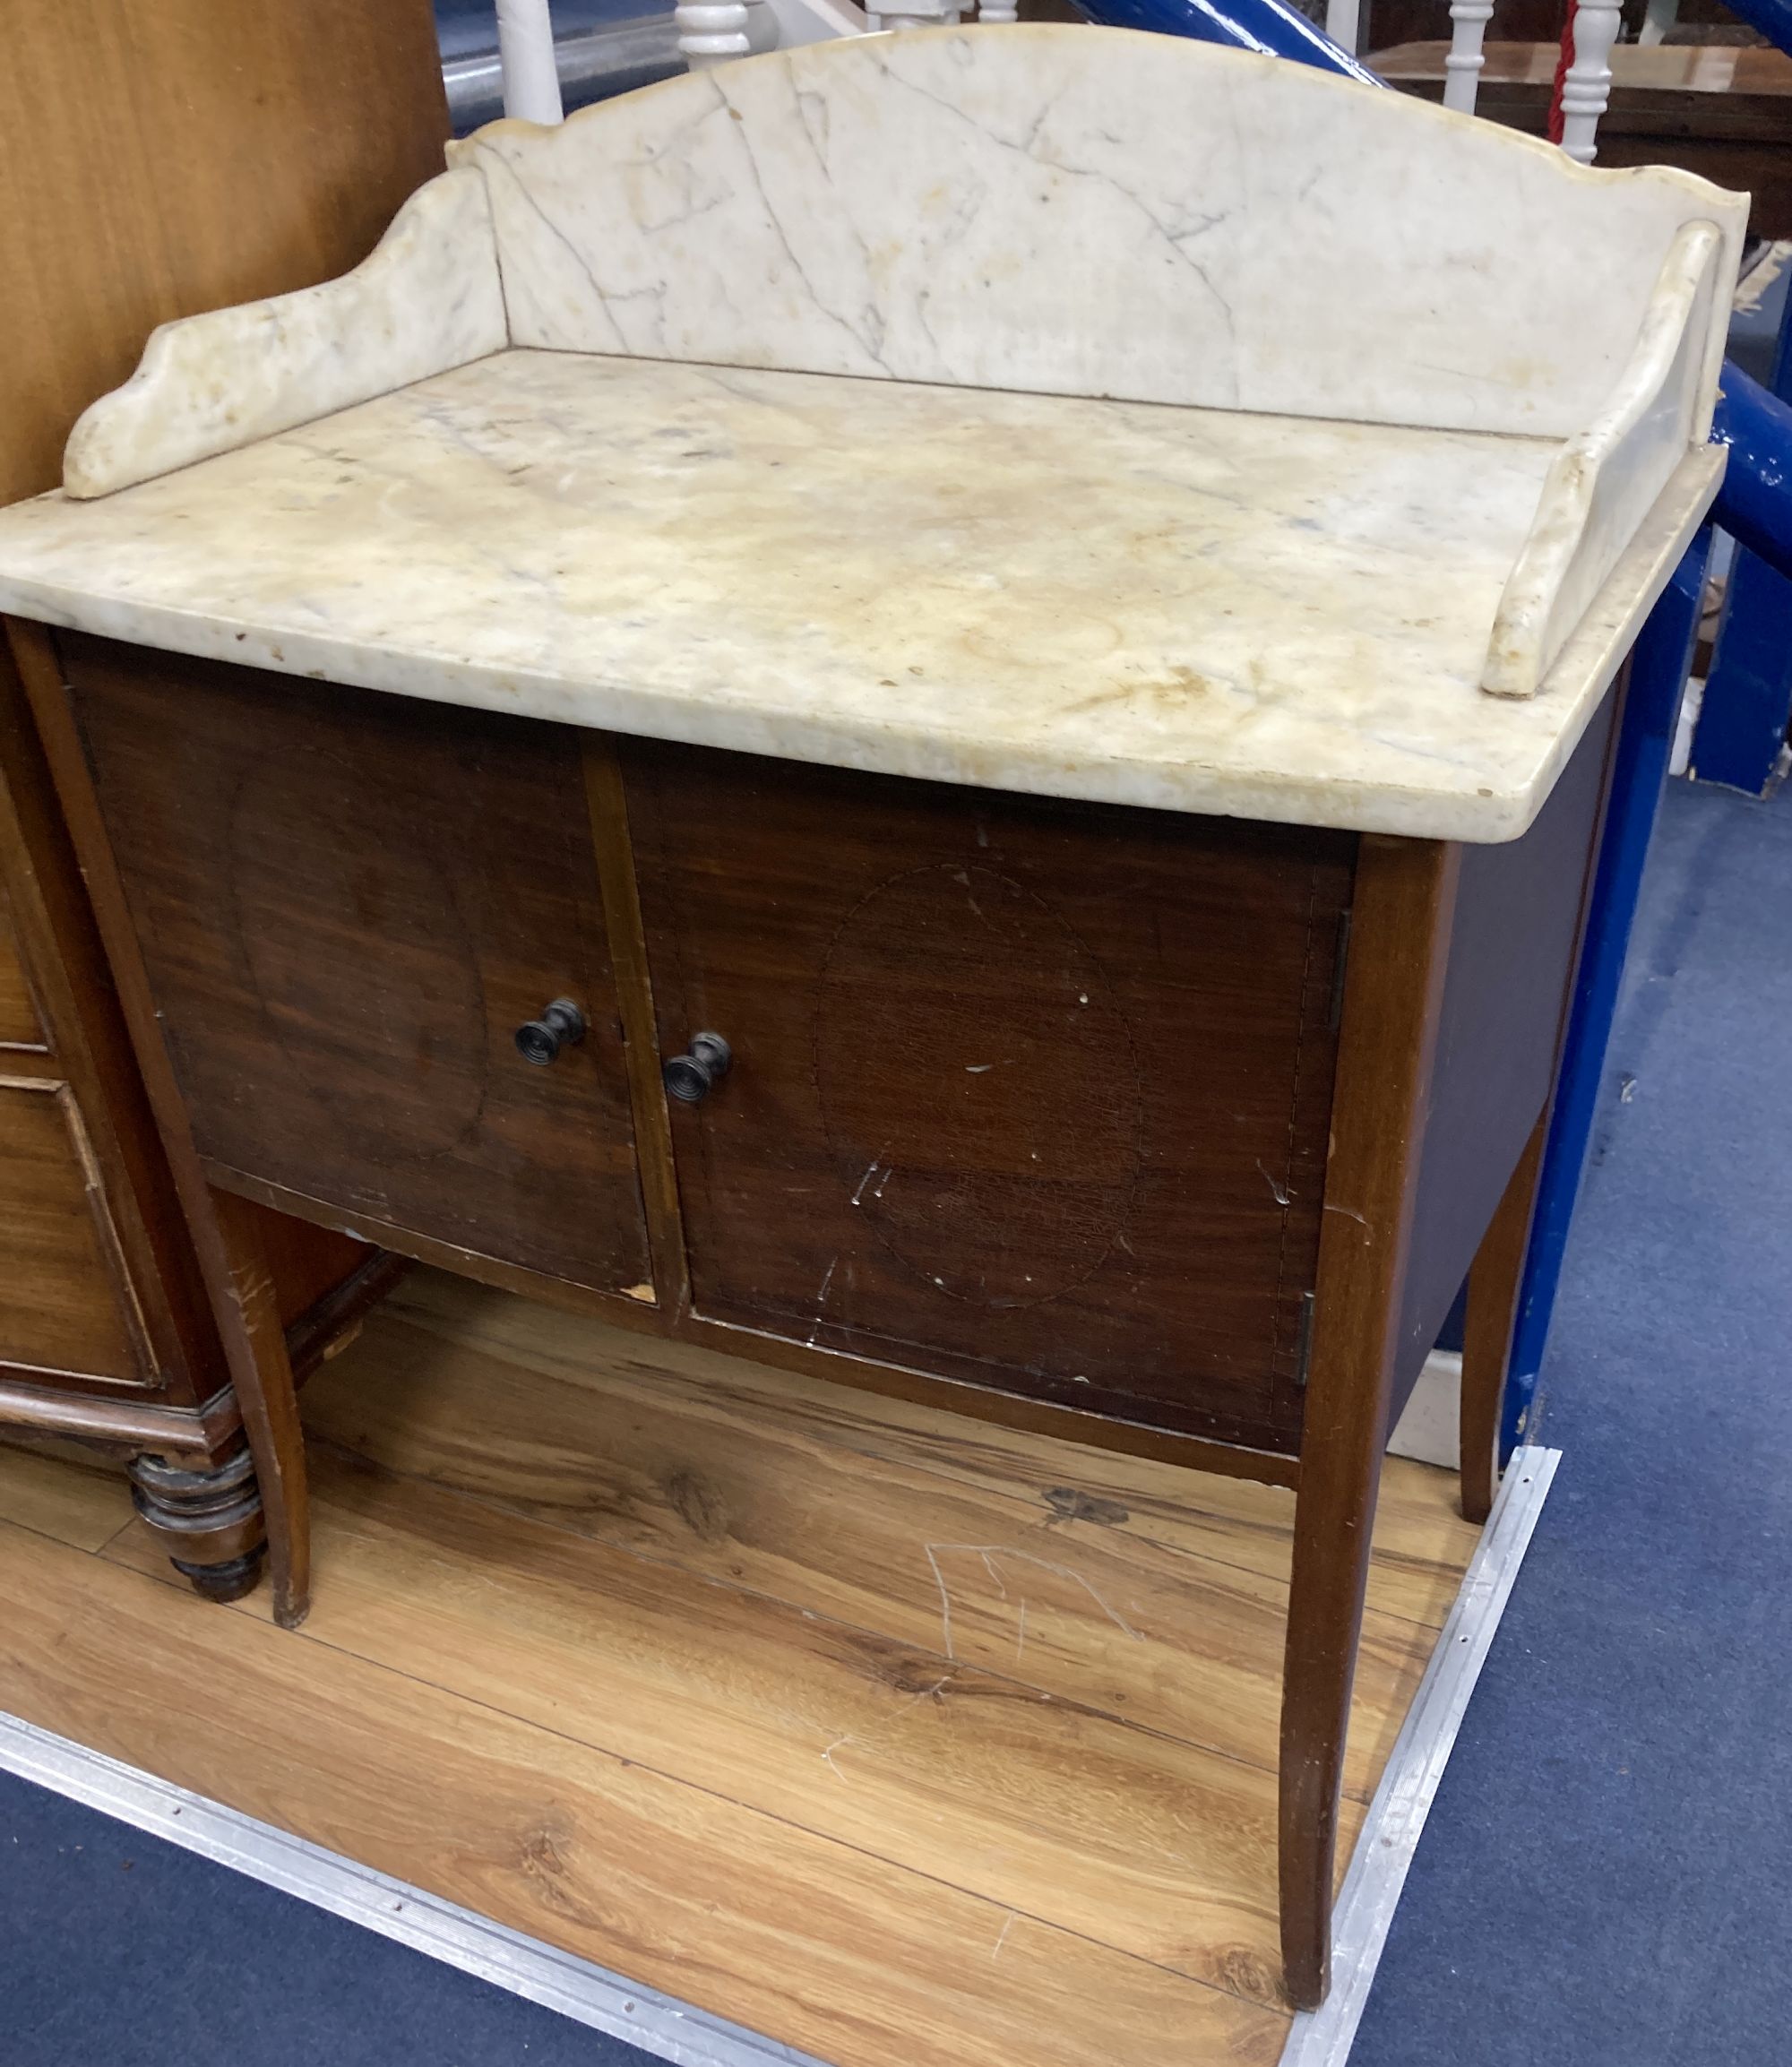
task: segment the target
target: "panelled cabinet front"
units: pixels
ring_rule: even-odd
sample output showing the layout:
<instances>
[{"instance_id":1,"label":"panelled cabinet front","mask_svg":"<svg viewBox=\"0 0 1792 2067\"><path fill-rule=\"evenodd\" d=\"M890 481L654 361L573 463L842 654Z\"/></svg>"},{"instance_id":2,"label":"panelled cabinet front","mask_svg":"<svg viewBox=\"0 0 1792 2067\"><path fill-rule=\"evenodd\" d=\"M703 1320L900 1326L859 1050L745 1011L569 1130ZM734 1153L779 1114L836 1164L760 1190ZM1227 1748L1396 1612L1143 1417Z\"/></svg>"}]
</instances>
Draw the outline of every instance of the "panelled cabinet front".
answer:
<instances>
[{"instance_id":1,"label":"panelled cabinet front","mask_svg":"<svg viewBox=\"0 0 1792 2067\"><path fill-rule=\"evenodd\" d=\"M1156 1429L1287 1452L1299 1446L1303 1346L1316 1267L1353 835L1001 795L634 740L607 746L551 725L64 636L61 665L196 1145L214 1181L476 1270L516 1270L678 1318L680 1286L652 1283L634 1124L670 1152L694 1319ZM611 786L587 783L588 762L618 755L649 996L618 997L604 916L633 911L625 884L600 882L594 795L606 869L627 871ZM516 1030L564 1000L585 1022L544 1064L520 1053ZM637 1065L633 1115L624 1023L671 1067L669 1097ZM710 1085L686 1064L706 1033L728 1043L733 1064Z\"/></svg>"},{"instance_id":2,"label":"panelled cabinet front","mask_svg":"<svg viewBox=\"0 0 1792 2067\"><path fill-rule=\"evenodd\" d=\"M311 1201L344 1209L404 1247L404 1233L601 1292L644 1291L650 1270L617 1004L608 961L578 736L557 728L65 636L59 643L66 679L198 1150L217 1180L264 1184L299 1211ZM584 1021L583 1038L534 1045L546 1062L525 1059L515 1035L563 1000Z\"/></svg>"},{"instance_id":3,"label":"panelled cabinet front","mask_svg":"<svg viewBox=\"0 0 1792 2067\"><path fill-rule=\"evenodd\" d=\"M623 754L661 1054L675 1057L707 1031L730 1044L732 1066L694 1102L669 1101L694 1305L699 1316L1156 1426L1285 1450L1297 1443L1304 1298L1314 1283L1335 1041L1331 1015L1355 840L1348 835L1033 800L697 750L628 743Z\"/></svg>"},{"instance_id":4,"label":"panelled cabinet front","mask_svg":"<svg viewBox=\"0 0 1792 2067\"><path fill-rule=\"evenodd\" d=\"M79 1385L83 1389L152 1386L160 1375L80 1103L59 1063L32 994L4 884L0 884L0 1374L20 1381Z\"/></svg>"}]
</instances>

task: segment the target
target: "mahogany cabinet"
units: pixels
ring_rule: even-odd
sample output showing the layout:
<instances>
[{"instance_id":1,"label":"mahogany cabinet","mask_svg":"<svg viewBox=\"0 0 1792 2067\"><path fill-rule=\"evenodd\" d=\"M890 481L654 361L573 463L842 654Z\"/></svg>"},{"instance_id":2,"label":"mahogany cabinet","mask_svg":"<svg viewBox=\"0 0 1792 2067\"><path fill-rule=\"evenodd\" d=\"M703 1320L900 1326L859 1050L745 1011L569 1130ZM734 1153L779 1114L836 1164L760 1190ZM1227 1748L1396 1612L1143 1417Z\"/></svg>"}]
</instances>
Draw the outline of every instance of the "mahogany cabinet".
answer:
<instances>
[{"instance_id":1,"label":"mahogany cabinet","mask_svg":"<svg viewBox=\"0 0 1792 2067\"><path fill-rule=\"evenodd\" d=\"M1357 834L1012 796L630 739L160 653L67 632L47 642L155 1018L204 1179L214 1187L521 1290L1107 1445L1148 1448L1291 1483L1303 1436L1343 1010L1366 838ZM1435 1046L1389 1420L1397 1413L1547 1102L1615 706L1610 698L1527 837L1503 846L1452 848L1452 949L1437 971Z\"/></svg>"},{"instance_id":2,"label":"mahogany cabinet","mask_svg":"<svg viewBox=\"0 0 1792 2067\"><path fill-rule=\"evenodd\" d=\"M1281 1899L1286 1970L1297 2002L1323 1995L1341 1763L1376 1482L1387 1437L1465 1275L1463 1507L1485 1519L1497 1482L1497 1407L1622 684L1607 694L1527 834L1488 847L1036 798L631 739L13 624L12 633L86 867L166 1142L237 1327L226 1342L252 1424L277 1561L276 1616L299 1620L309 1593L302 1451L285 1345L267 1304L259 1203L560 1304L992 1419L1298 1488L1281 1745Z\"/></svg>"}]
</instances>

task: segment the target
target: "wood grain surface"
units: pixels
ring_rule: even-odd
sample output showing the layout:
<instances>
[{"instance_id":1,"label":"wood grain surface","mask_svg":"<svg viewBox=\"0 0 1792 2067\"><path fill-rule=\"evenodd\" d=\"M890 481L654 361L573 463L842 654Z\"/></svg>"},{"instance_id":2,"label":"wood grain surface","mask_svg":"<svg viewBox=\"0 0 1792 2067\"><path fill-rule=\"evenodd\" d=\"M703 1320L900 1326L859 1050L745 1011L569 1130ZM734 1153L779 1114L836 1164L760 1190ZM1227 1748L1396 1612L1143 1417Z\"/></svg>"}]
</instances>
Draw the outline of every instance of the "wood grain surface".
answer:
<instances>
[{"instance_id":1,"label":"wood grain surface","mask_svg":"<svg viewBox=\"0 0 1792 2067\"><path fill-rule=\"evenodd\" d=\"M151 985L201 1158L392 1224L606 1291L643 1284L650 1270L624 1056L576 736L547 725L160 655L70 634L58 649ZM545 1067L523 1060L514 1033L561 997L579 1006L588 1031Z\"/></svg>"},{"instance_id":2,"label":"wood grain surface","mask_svg":"<svg viewBox=\"0 0 1792 2067\"><path fill-rule=\"evenodd\" d=\"M224 1611L188 1603L142 1531L82 1528L82 1500L21 1499L1 1466L0 1588L28 1605L0 1641L0 1704L846 2067L1073 2067L1273 2063L1288 2025L1277 1992L1273 1766L1292 1498L1278 1490L1078 1450L630 1332L419 1270L308 1388L321 1580L312 1619L290 1638L268 1628L264 1598ZM1370 1788L1476 1534L1452 1517L1452 1475L1395 1462L1375 1567L1389 1602L1372 1611L1349 1752L1352 1795ZM134 1702L115 1700L119 1660L130 1661ZM27 1476L66 1468L22 1458Z\"/></svg>"},{"instance_id":3,"label":"wood grain surface","mask_svg":"<svg viewBox=\"0 0 1792 2067\"><path fill-rule=\"evenodd\" d=\"M0 504L44 490L59 481L61 447L79 411L130 375L151 330L177 316L311 284L348 269L370 250L405 197L440 168L449 124L428 0L260 0L252 7L220 7L211 0L59 0L55 7L6 10L7 62L0 73L0 111L8 201L1 237L9 316L0 332L0 393L7 398L0 452Z\"/></svg>"},{"instance_id":4,"label":"wood grain surface","mask_svg":"<svg viewBox=\"0 0 1792 2067\"><path fill-rule=\"evenodd\" d=\"M1050 1509L1060 1529L1083 1521L1179 1557L1199 1556L1285 1582L1289 1572L1295 1496L1285 1489L967 1421L952 1412L884 1398L870 1401L831 1382L686 1344L636 1341L580 1315L550 1311L433 1270L410 1276L389 1303L393 1324L433 1333L454 1354L437 1365L427 1353L388 1337L380 1385L352 1386L349 1370L317 1381L306 1408L320 1432L401 1469L523 1502L533 1512L566 1509L573 1526L615 1528L623 1545L652 1555L664 1536L688 1554L688 1536L715 1531L700 1519L715 1497L706 1476L686 1490L673 1449L694 1445L724 1461L734 1441L785 1445L799 1477L786 1490L797 1529L816 1460L833 1460L857 1482L919 1473L972 1493ZM1378 1613L1441 1629L1480 1532L1461 1520L1449 1475L1391 1457L1384 1470L1371 1561L1369 1603ZM552 1435L512 1455L520 1425L479 1401L479 1386L498 1382L521 1387L533 1412L551 1416ZM590 1408L530 1384L531 1373L597 1397ZM758 1502L769 1489L768 1467L742 1482ZM470 1382L464 1408L456 1400L455 1373ZM727 1521L725 1537L748 1533Z\"/></svg>"},{"instance_id":5,"label":"wood grain surface","mask_svg":"<svg viewBox=\"0 0 1792 2067\"><path fill-rule=\"evenodd\" d=\"M8 906L4 883L0 883L0 1049L10 1047L41 1050L45 1045L43 1031L30 990Z\"/></svg>"},{"instance_id":6,"label":"wood grain surface","mask_svg":"<svg viewBox=\"0 0 1792 2067\"><path fill-rule=\"evenodd\" d=\"M700 1105L673 1105L673 1132L695 1312L1141 1423L1286 1451L1297 1446L1301 1301L1313 1284L1331 1077L1333 973L1355 842L1335 832L1065 805L631 740L621 746L662 1053L676 1055L702 1029L733 1044L735 1066Z\"/></svg>"},{"instance_id":7,"label":"wood grain surface","mask_svg":"<svg viewBox=\"0 0 1792 2067\"><path fill-rule=\"evenodd\" d=\"M0 1518L19 1528L31 1530L74 1549L98 1551L128 1524L132 1511L124 1471L102 1464L91 1457L50 1457L0 1443Z\"/></svg>"}]
</instances>

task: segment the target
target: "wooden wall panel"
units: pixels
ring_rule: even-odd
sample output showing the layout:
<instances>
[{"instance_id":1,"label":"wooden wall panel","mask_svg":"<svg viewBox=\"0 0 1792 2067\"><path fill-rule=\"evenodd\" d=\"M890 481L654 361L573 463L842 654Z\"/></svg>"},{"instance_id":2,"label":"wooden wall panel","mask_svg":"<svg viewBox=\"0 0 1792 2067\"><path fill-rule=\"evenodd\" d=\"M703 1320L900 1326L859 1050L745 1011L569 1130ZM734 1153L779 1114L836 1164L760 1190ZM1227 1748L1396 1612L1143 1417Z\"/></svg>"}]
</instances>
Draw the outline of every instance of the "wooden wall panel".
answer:
<instances>
[{"instance_id":1,"label":"wooden wall panel","mask_svg":"<svg viewBox=\"0 0 1792 2067\"><path fill-rule=\"evenodd\" d=\"M8 315L0 331L0 503L56 485L66 431L87 403L129 376L151 329L177 316L314 283L348 269L371 248L408 193L440 169L448 124L429 0L258 0L251 6L192 0L56 0L56 5L5 9L5 64L0 66L0 155L7 199L0 237Z\"/></svg>"}]
</instances>

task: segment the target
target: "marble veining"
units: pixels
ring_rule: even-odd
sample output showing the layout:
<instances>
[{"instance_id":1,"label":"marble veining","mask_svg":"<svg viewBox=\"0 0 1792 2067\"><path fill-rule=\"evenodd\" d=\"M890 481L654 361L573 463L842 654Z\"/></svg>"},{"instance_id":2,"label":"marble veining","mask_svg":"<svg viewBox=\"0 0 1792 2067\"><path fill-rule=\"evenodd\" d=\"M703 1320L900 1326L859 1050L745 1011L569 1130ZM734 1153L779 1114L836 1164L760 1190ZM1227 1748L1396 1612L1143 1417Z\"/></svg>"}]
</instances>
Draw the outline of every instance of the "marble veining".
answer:
<instances>
[{"instance_id":1,"label":"marble veining","mask_svg":"<svg viewBox=\"0 0 1792 2067\"><path fill-rule=\"evenodd\" d=\"M1704 309L1702 408L1710 408L1746 202L1676 169L1587 170L1537 139L1283 61L1179 39L1056 23L940 29L818 43L678 78L581 112L557 129L501 121L452 150L488 177L513 345L1567 438L1595 420L1631 361L1669 245L1688 222L1711 221L1723 243L1719 299Z\"/></svg>"},{"instance_id":2,"label":"marble veining","mask_svg":"<svg viewBox=\"0 0 1792 2067\"><path fill-rule=\"evenodd\" d=\"M150 645L582 725L969 784L1169 808L1476 840L1513 838L1532 817L1716 487L1722 454L1702 446L1685 455L1531 702L1486 697L1478 685L1496 607L1559 447L1553 441L513 349L90 504L53 495L0 512L0 608Z\"/></svg>"},{"instance_id":3,"label":"marble veining","mask_svg":"<svg viewBox=\"0 0 1792 2067\"><path fill-rule=\"evenodd\" d=\"M454 169L427 183L408 200L369 258L345 276L315 287L171 323L156 329L130 382L92 404L76 423L65 452L64 485L71 497L97 497L325 415L504 348L508 335L486 184L476 172Z\"/></svg>"}]
</instances>

